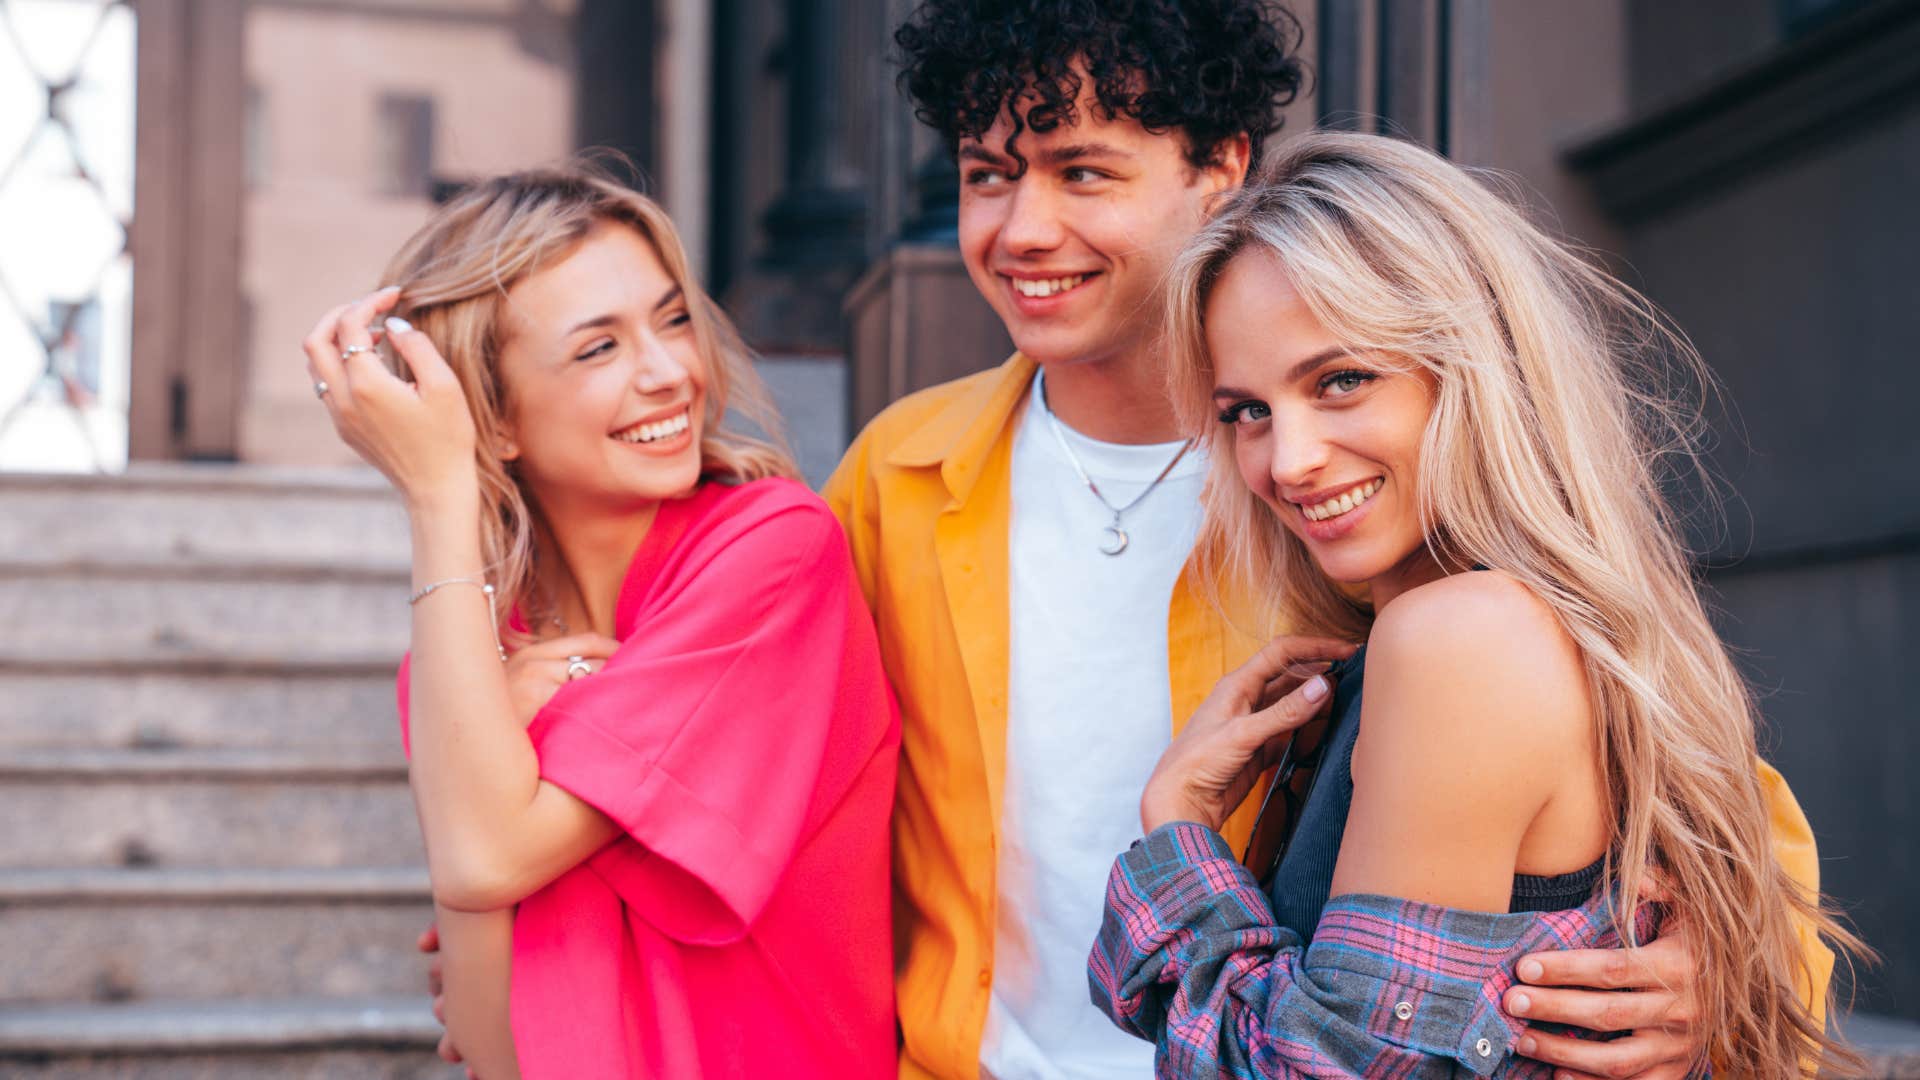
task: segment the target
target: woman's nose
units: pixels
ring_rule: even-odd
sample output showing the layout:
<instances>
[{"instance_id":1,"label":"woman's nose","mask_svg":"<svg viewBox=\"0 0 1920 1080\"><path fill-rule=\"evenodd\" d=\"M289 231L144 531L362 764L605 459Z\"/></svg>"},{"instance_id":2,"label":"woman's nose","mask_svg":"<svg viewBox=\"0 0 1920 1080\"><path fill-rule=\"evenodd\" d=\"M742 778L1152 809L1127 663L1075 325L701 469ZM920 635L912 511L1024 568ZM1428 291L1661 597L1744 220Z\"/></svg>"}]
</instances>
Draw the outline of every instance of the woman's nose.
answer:
<instances>
[{"instance_id":1,"label":"woman's nose","mask_svg":"<svg viewBox=\"0 0 1920 1080\"><path fill-rule=\"evenodd\" d=\"M1274 483L1281 490L1310 486L1316 475L1326 464L1329 456L1329 446L1324 434L1310 415L1287 415L1278 413L1274 416L1269 473Z\"/></svg>"},{"instance_id":2,"label":"woman's nose","mask_svg":"<svg viewBox=\"0 0 1920 1080\"><path fill-rule=\"evenodd\" d=\"M649 335L644 338L634 376L635 387L641 393L651 395L676 389L690 377L686 367L658 338Z\"/></svg>"}]
</instances>

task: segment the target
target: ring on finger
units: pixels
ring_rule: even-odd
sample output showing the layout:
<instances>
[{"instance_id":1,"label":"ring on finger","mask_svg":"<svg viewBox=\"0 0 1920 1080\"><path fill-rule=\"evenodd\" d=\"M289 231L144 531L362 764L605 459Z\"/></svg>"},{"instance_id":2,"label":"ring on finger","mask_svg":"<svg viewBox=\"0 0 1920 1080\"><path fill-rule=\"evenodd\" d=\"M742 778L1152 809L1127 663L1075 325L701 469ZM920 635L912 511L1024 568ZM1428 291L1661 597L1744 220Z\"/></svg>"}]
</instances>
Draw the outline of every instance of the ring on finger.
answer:
<instances>
[{"instance_id":1,"label":"ring on finger","mask_svg":"<svg viewBox=\"0 0 1920 1080\"><path fill-rule=\"evenodd\" d=\"M315 392L318 397L324 398L330 390L329 384L324 380L317 380L313 386Z\"/></svg>"},{"instance_id":2,"label":"ring on finger","mask_svg":"<svg viewBox=\"0 0 1920 1080\"><path fill-rule=\"evenodd\" d=\"M583 656L574 655L567 657L566 677L568 681L573 681L590 675L594 672Z\"/></svg>"},{"instance_id":3,"label":"ring on finger","mask_svg":"<svg viewBox=\"0 0 1920 1080\"><path fill-rule=\"evenodd\" d=\"M341 359L344 361L359 353L375 351L371 346L356 344L348 344L341 349Z\"/></svg>"}]
</instances>

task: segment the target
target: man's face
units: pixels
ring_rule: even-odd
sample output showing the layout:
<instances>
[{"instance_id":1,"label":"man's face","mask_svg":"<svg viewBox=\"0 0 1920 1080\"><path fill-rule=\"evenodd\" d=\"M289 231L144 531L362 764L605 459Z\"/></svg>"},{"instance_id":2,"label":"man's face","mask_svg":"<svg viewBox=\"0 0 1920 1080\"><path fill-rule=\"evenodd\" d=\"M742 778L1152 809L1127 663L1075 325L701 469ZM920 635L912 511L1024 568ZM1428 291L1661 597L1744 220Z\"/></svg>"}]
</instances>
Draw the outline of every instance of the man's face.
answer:
<instances>
[{"instance_id":1,"label":"man's face","mask_svg":"<svg viewBox=\"0 0 1920 1080\"><path fill-rule=\"evenodd\" d=\"M1246 168L1245 140L1229 140L1218 165L1196 168L1188 163L1180 133L1151 134L1131 117L1104 118L1088 84L1076 106L1076 119L1041 135L1025 129L1014 145L1029 167L1016 177L1017 163L1005 150L1013 120L1005 116L980 138L964 140L958 148L961 176L959 243L971 279L1001 317L1016 347L1041 364L1103 362L1149 348L1159 329L1158 290L1174 256L1205 220L1208 198L1241 182ZM1023 110L1034 101L1029 95L1016 104Z\"/></svg>"}]
</instances>

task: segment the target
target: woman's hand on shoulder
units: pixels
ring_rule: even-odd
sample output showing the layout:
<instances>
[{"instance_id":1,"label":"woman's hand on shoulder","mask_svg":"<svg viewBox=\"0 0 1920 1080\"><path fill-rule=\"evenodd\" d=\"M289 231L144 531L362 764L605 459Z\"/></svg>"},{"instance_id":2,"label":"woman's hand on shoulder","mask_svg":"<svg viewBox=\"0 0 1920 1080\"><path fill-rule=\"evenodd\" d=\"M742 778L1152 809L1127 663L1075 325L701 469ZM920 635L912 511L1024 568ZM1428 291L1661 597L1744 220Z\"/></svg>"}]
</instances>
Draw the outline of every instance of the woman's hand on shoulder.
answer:
<instances>
[{"instance_id":1,"label":"woman's hand on shoulder","mask_svg":"<svg viewBox=\"0 0 1920 1080\"><path fill-rule=\"evenodd\" d=\"M1355 795L1334 884L1334 893L1374 893L1484 911L1505 911L1523 840L1572 769L1595 769L1591 706L1581 652L1548 605L1511 576L1488 571L1458 574L1409 591L1384 606L1369 638L1363 717L1352 763Z\"/></svg>"},{"instance_id":2,"label":"woman's hand on shoulder","mask_svg":"<svg viewBox=\"0 0 1920 1080\"><path fill-rule=\"evenodd\" d=\"M475 464L476 428L457 377L427 336L397 318L385 321L390 345L412 373L412 383L399 378L383 364L375 348L371 321L393 309L400 292L391 286L325 313L303 342L310 375L342 441L386 476L412 508L447 498L470 499L477 486Z\"/></svg>"},{"instance_id":3,"label":"woman's hand on shoulder","mask_svg":"<svg viewBox=\"0 0 1920 1080\"><path fill-rule=\"evenodd\" d=\"M1331 700L1331 682L1322 674L1328 662L1350 658L1357 645L1332 639L1285 636L1273 640L1239 668L1223 677L1161 756L1141 799L1142 825L1147 832L1173 821L1194 821L1217 831L1246 797L1259 776L1278 759L1286 736L1323 711Z\"/></svg>"},{"instance_id":4,"label":"woman's hand on shoulder","mask_svg":"<svg viewBox=\"0 0 1920 1080\"><path fill-rule=\"evenodd\" d=\"M515 715L523 727L529 725L564 683L596 673L620 646L617 640L595 634L580 634L565 637L527 642L511 651L506 663L506 676Z\"/></svg>"}]
</instances>

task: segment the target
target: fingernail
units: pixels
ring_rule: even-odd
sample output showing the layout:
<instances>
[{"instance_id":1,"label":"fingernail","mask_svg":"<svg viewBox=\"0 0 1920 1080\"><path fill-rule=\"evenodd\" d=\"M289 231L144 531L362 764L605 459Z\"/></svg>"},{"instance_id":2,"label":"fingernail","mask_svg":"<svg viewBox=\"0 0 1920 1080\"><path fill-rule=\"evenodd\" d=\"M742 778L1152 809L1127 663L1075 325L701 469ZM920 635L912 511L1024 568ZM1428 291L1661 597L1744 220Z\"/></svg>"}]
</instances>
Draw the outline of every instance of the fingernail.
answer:
<instances>
[{"instance_id":1,"label":"fingernail","mask_svg":"<svg viewBox=\"0 0 1920 1080\"><path fill-rule=\"evenodd\" d=\"M1532 1056L1537 1049L1537 1042L1531 1035L1523 1035L1519 1040L1517 1044L1517 1050L1523 1056Z\"/></svg>"},{"instance_id":2,"label":"fingernail","mask_svg":"<svg viewBox=\"0 0 1920 1080\"><path fill-rule=\"evenodd\" d=\"M1330 691L1330 684L1324 675L1317 675L1305 683L1302 688L1303 695L1308 702L1317 703L1325 699Z\"/></svg>"},{"instance_id":3,"label":"fingernail","mask_svg":"<svg viewBox=\"0 0 1920 1080\"><path fill-rule=\"evenodd\" d=\"M1530 997L1523 993L1516 993L1509 998L1509 1012L1516 1016L1524 1016L1530 1011L1531 1005Z\"/></svg>"},{"instance_id":4,"label":"fingernail","mask_svg":"<svg viewBox=\"0 0 1920 1080\"><path fill-rule=\"evenodd\" d=\"M389 285L377 290L376 295L397 292L401 290L402 286L398 285Z\"/></svg>"},{"instance_id":5,"label":"fingernail","mask_svg":"<svg viewBox=\"0 0 1920 1080\"><path fill-rule=\"evenodd\" d=\"M1528 958L1521 961L1517 969L1517 973L1522 980L1528 982L1538 982L1544 975L1543 965L1537 960Z\"/></svg>"},{"instance_id":6,"label":"fingernail","mask_svg":"<svg viewBox=\"0 0 1920 1080\"><path fill-rule=\"evenodd\" d=\"M403 333L410 332L414 329L408 321L396 316L385 319L385 325L389 333Z\"/></svg>"}]
</instances>

